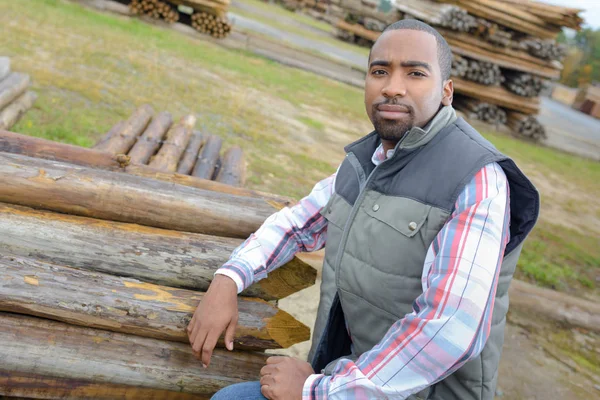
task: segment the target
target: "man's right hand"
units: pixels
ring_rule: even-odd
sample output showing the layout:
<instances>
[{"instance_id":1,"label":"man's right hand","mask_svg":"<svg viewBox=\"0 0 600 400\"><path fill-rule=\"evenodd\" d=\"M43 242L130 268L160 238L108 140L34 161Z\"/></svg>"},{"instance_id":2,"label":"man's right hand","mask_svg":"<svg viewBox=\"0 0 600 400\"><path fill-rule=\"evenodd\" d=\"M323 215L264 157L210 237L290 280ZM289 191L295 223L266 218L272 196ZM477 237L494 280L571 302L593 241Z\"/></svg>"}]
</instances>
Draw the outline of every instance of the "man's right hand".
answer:
<instances>
[{"instance_id":1,"label":"man's right hand","mask_svg":"<svg viewBox=\"0 0 600 400\"><path fill-rule=\"evenodd\" d=\"M202 363L205 368L209 365L213 350L221 334L226 330L225 337L225 345L229 350L233 350L233 341L238 318L237 285L232 279L224 275L217 274L211 283L208 290L199 304L187 329L188 336L193 349L194 354L197 358L202 360Z\"/></svg>"}]
</instances>

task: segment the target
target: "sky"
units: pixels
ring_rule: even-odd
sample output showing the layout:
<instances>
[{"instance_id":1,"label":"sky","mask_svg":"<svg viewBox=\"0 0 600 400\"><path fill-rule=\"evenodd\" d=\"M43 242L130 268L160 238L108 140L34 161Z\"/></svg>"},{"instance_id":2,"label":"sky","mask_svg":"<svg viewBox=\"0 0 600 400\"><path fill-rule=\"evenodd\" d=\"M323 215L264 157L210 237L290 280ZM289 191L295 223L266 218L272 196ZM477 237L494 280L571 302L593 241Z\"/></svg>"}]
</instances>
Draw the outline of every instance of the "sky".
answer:
<instances>
[{"instance_id":1,"label":"sky","mask_svg":"<svg viewBox=\"0 0 600 400\"><path fill-rule=\"evenodd\" d=\"M593 28L594 29L600 29L600 0L540 0L543 2L572 8L576 8L586 10L578 14L584 19L584 26Z\"/></svg>"}]
</instances>

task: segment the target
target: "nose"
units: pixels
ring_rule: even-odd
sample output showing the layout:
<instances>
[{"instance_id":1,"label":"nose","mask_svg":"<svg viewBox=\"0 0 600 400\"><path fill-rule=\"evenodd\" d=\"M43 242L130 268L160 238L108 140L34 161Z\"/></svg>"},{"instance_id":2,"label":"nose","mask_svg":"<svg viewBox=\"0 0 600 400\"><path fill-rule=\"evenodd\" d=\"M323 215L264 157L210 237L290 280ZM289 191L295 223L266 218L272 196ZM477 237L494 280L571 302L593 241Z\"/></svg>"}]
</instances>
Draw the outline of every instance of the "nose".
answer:
<instances>
[{"instance_id":1,"label":"nose","mask_svg":"<svg viewBox=\"0 0 600 400\"><path fill-rule=\"evenodd\" d=\"M382 88L382 95L387 98L402 97L406 96L407 90L406 83L401 73L394 73L390 75L385 84Z\"/></svg>"}]
</instances>

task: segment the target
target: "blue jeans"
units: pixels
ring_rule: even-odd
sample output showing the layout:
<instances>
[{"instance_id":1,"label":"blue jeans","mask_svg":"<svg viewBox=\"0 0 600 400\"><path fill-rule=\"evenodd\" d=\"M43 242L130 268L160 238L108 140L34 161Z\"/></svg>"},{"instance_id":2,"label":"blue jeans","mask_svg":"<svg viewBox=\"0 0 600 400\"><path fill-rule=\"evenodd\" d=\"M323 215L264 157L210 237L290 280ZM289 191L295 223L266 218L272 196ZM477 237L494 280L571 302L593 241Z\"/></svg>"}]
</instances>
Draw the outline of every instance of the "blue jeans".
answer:
<instances>
[{"instance_id":1,"label":"blue jeans","mask_svg":"<svg viewBox=\"0 0 600 400\"><path fill-rule=\"evenodd\" d=\"M261 394L261 386L259 381L255 381L249 382L240 383L228 386L215 393L211 400L268 400Z\"/></svg>"}]
</instances>

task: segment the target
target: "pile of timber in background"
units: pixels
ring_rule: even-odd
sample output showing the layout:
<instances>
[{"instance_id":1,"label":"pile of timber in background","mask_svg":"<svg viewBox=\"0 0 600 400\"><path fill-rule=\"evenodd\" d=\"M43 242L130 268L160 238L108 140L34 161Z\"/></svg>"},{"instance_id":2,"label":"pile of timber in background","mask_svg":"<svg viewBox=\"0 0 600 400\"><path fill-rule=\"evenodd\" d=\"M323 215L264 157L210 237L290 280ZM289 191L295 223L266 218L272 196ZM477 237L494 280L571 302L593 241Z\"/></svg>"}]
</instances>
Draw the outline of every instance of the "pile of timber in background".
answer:
<instances>
[{"instance_id":1,"label":"pile of timber in background","mask_svg":"<svg viewBox=\"0 0 600 400\"><path fill-rule=\"evenodd\" d=\"M238 146L231 146L221 154L223 140L218 136L194 129L196 118L192 115L183 116L176 124L169 112L161 112L155 115L151 106L145 104L139 108L125 121L119 121L93 148L122 156L124 162L147 166L160 172L174 172L185 175L190 175L204 179L213 180L233 186L243 186L246 174L246 167L242 149Z\"/></svg>"},{"instance_id":2,"label":"pile of timber in background","mask_svg":"<svg viewBox=\"0 0 600 400\"><path fill-rule=\"evenodd\" d=\"M278 308L275 301L315 284L316 270L296 258L243 292L239 302L240 315L232 352L216 349L209 369L204 369L192 353L185 330L214 273L228 258L233 250L275 210L289 203L289 199L170 172L158 172L148 166L129 163L121 155L0 131L0 272L4 278L0 284L0 341L0 395L43 398L119 398L206 399L219 389L233 383L258 379L266 358L262 350L283 348L309 339L310 329ZM171 130L178 132L191 129L190 118L185 118ZM151 113L146 106L136 114Z\"/></svg>"},{"instance_id":3,"label":"pile of timber in background","mask_svg":"<svg viewBox=\"0 0 600 400\"><path fill-rule=\"evenodd\" d=\"M118 10L118 12L145 17L170 23L178 22L192 26L199 32L210 35L216 38L224 38L232 31L232 26L227 17L227 12L230 4L230 0L114 0L125 6L125 10Z\"/></svg>"},{"instance_id":4,"label":"pile of timber in background","mask_svg":"<svg viewBox=\"0 0 600 400\"><path fill-rule=\"evenodd\" d=\"M0 56L0 129L9 129L18 122L25 112L31 108L37 98L37 94L35 92L28 90L30 85L30 78L27 74L16 72L11 72L11 66L9 57Z\"/></svg>"},{"instance_id":5,"label":"pile of timber in background","mask_svg":"<svg viewBox=\"0 0 600 400\"><path fill-rule=\"evenodd\" d=\"M581 10L551 5L531 0L399 0L390 5L389 10L382 11L380 1L343 0L331 0L325 12L329 20L337 29L337 36L343 40L370 47L388 24L408 17L421 20L435 27L446 39L455 55L452 67L455 92L484 104L477 110L488 110L473 112L473 102L456 103L458 107L470 105L462 110L474 116L483 115L485 120L502 121L507 113L516 112L530 115L527 119L519 118L507 126L512 127L514 132L532 139L544 139L543 127L534 119L539 110L539 95L549 80L558 79L562 68L561 61L566 51L564 45L556 43L555 38L563 27L578 29L583 21L578 15ZM490 105L502 108L503 113L489 112Z\"/></svg>"}]
</instances>

